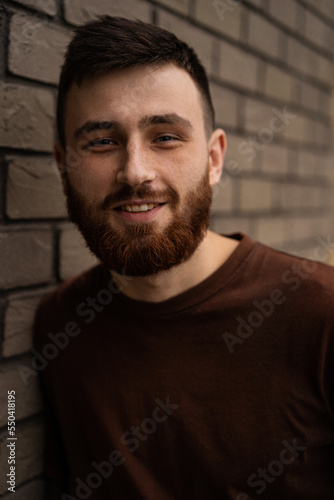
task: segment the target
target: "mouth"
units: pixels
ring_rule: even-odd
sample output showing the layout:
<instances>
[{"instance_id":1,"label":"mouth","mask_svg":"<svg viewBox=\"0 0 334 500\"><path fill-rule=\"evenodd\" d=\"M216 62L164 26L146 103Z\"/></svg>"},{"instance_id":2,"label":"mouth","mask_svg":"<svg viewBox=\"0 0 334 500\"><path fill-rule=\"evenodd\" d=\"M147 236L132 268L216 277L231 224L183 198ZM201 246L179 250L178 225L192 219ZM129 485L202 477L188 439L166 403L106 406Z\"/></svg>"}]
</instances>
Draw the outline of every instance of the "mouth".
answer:
<instances>
[{"instance_id":1,"label":"mouth","mask_svg":"<svg viewBox=\"0 0 334 500\"><path fill-rule=\"evenodd\" d=\"M132 223L142 223L146 222L153 221L163 209L166 204L166 202L159 203L148 200L130 200L123 204L114 208L117 215L119 217L124 221Z\"/></svg>"},{"instance_id":2,"label":"mouth","mask_svg":"<svg viewBox=\"0 0 334 500\"><path fill-rule=\"evenodd\" d=\"M154 203L150 202L148 203L144 203L140 204L130 203L116 207L115 206L115 210L133 213L138 213L147 212L152 210L159 206L166 204L164 203Z\"/></svg>"},{"instance_id":3,"label":"mouth","mask_svg":"<svg viewBox=\"0 0 334 500\"><path fill-rule=\"evenodd\" d=\"M146 212L151 210L160 205L151 203L150 204L134 205L128 205L122 206L118 209L128 212L134 212L138 213L139 212Z\"/></svg>"}]
</instances>

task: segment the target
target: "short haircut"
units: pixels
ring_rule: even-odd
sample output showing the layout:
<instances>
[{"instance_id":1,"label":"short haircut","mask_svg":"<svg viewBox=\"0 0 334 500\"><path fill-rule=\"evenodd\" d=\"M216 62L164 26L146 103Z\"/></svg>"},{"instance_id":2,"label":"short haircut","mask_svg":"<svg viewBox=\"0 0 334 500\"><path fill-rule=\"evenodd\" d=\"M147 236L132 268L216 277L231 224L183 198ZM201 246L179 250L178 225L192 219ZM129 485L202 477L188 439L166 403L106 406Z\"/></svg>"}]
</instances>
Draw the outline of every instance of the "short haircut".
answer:
<instances>
[{"instance_id":1,"label":"short haircut","mask_svg":"<svg viewBox=\"0 0 334 500\"><path fill-rule=\"evenodd\" d=\"M57 121L58 137L63 147L66 145L64 123L66 96L72 84L80 85L85 77L104 75L111 71L142 66L151 66L160 67L172 63L186 71L196 84L202 98L204 122L207 135L211 133L214 127L214 111L206 72L193 49L173 34L157 26L139 21L134 21L119 17L103 16L95 20L79 27L67 48L65 58L60 77L57 107Z\"/></svg>"}]
</instances>

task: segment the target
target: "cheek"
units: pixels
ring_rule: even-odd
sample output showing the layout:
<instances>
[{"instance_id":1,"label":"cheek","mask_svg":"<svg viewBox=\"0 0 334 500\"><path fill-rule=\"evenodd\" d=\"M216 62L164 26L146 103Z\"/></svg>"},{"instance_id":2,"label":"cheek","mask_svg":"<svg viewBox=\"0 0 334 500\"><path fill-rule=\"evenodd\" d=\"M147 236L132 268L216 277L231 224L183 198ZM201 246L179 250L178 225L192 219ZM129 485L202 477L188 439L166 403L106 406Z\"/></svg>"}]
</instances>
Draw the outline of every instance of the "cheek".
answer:
<instances>
[{"instance_id":1,"label":"cheek","mask_svg":"<svg viewBox=\"0 0 334 500\"><path fill-rule=\"evenodd\" d=\"M196 183L201 180L207 171L208 167L208 157L203 150L199 150L193 149L189 154L183 155L175 158L169 168L170 172L170 178L174 181L180 183L185 186L185 189L191 185Z\"/></svg>"},{"instance_id":2,"label":"cheek","mask_svg":"<svg viewBox=\"0 0 334 500\"><path fill-rule=\"evenodd\" d=\"M91 195L92 198L99 198L103 197L105 192L109 192L115 177L115 169L107 162L100 159L93 159L84 154L77 154L73 156L73 152L71 157L69 154L69 161L67 165L68 176L71 182L75 186L77 190L85 195Z\"/></svg>"}]
</instances>

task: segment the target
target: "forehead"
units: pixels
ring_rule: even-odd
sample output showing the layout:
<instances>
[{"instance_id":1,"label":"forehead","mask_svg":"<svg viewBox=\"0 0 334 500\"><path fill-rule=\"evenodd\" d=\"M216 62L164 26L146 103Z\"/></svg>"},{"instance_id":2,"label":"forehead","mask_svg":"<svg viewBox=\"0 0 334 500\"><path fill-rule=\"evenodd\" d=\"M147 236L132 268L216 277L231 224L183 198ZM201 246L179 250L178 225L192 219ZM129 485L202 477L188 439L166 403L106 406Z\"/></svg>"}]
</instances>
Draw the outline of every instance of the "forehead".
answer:
<instances>
[{"instance_id":1,"label":"forehead","mask_svg":"<svg viewBox=\"0 0 334 500\"><path fill-rule=\"evenodd\" d=\"M80 85L71 85L66 101L66 131L69 132L74 128L78 127L87 120L106 120L113 119L129 126L139 123L143 116L151 114L164 114L177 113L189 120L195 127L204 127L204 122L201 95L194 81L186 71L171 64L158 68L147 66L114 71L101 76L85 78Z\"/></svg>"}]
</instances>

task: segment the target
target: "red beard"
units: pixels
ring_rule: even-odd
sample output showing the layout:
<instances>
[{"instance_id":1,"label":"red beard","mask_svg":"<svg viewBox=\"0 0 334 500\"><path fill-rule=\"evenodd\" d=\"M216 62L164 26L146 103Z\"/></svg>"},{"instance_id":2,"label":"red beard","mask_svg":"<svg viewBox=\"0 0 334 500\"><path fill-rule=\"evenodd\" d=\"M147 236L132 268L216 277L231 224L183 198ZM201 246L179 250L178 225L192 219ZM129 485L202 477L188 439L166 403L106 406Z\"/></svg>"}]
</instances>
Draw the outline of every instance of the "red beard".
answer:
<instances>
[{"instance_id":1,"label":"red beard","mask_svg":"<svg viewBox=\"0 0 334 500\"><path fill-rule=\"evenodd\" d=\"M89 248L108 268L118 273L136 277L151 275L180 264L190 258L204 237L209 224L209 216L212 199L212 191L207 173L197 187L186 196L183 213L178 213L177 206L179 202L179 197L172 187L158 192L143 184L136 189L126 185L113 195L108 195L104 201L97 207L93 207L78 194L67 178L67 207L71 221L75 223L84 237ZM139 200L147 198L153 201L160 199L167 201L170 208L174 214L171 222L165 229L159 230L155 221L137 224L128 224L126 228L120 231L115 231L108 221L110 213L110 206L131 199Z\"/></svg>"}]
</instances>

